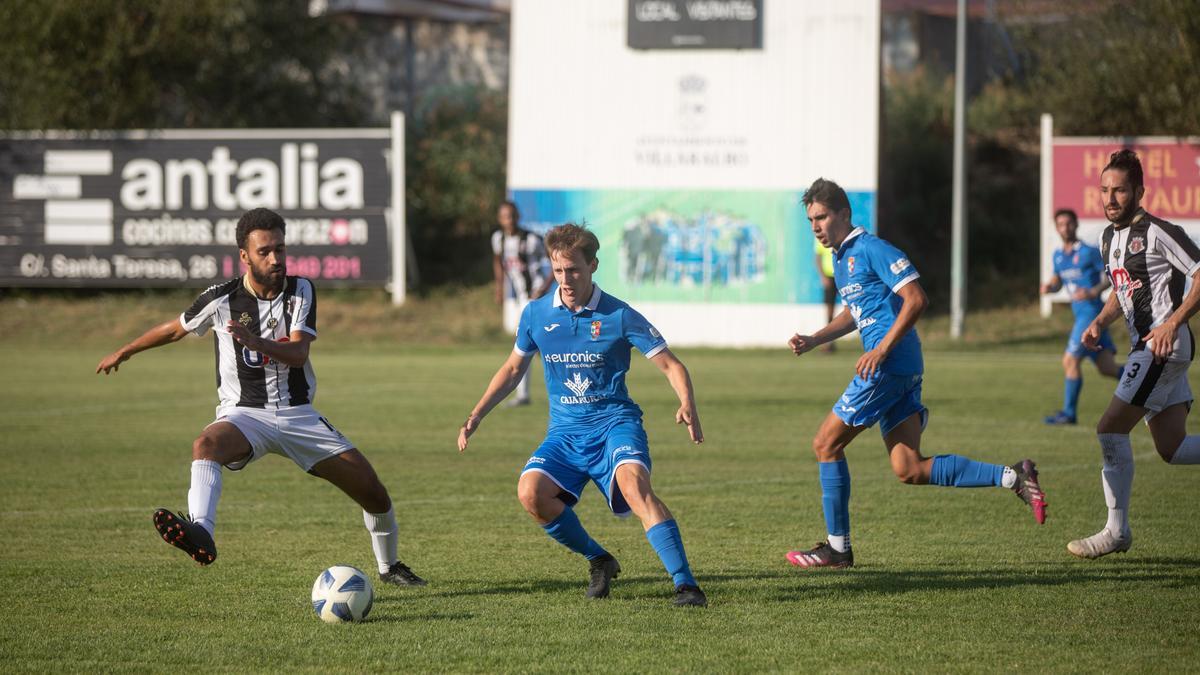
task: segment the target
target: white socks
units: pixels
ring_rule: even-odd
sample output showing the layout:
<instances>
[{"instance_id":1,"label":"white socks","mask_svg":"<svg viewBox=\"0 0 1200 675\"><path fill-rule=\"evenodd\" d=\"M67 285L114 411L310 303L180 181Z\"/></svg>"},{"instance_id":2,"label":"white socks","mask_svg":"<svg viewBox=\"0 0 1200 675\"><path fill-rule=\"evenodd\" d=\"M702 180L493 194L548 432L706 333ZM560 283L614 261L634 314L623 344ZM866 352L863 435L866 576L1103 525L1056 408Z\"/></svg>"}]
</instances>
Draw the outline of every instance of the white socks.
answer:
<instances>
[{"instance_id":1,"label":"white socks","mask_svg":"<svg viewBox=\"0 0 1200 675\"><path fill-rule=\"evenodd\" d=\"M193 460L191 467L191 484L188 494L188 506L190 518L196 523L204 527L211 535L214 531L217 506L222 490L222 466L216 462L209 460Z\"/></svg>"},{"instance_id":2,"label":"white socks","mask_svg":"<svg viewBox=\"0 0 1200 675\"><path fill-rule=\"evenodd\" d=\"M1016 483L1017 476L1015 470L1010 466L1005 466L1003 470L1001 487L1009 489L1013 488Z\"/></svg>"},{"instance_id":3,"label":"white socks","mask_svg":"<svg viewBox=\"0 0 1200 675\"><path fill-rule=\"evenodd\" d=\"M516 388L516 392L518 400L530 400L530 395L529 374L527 371L522 377Z\"/></svg>"},{"instance_id":4,"label":"white socks","mask_svg":"<svg viewBox=\"0 0 1200 675\"><path fill-rule=\"evenodd\" d=\"M374 514L363 511L364 523L371 536L373 552L376 558L380 575L388 572L392 564L398 560L397 550L398 540L398 526L394 514L394 508L390 508L386 513Z\"/></svg>"},{"instance_id":5,"label":"white socks","mask_svg":"<svg viewBox=\"0 0 1200 675\"><path fill-rule=\"evenodd\" d=\"M830 545L834 550L840 553L845 553L850 548L850 535L836 535L828 534L827 538Z\"/></svg>"},{"instance_id":6,"label":"white socks","mask_svg":"<svg viewBox=\"0 0 1200 675\"><path fill-rule=\"evenodd\" d=\"M1200 435L1186 436L1172 457L1170 463L1174 465L1200 464Z\"/></svg>"},{"instance_id":7,"label":"white socks","mask_svg":"<svg viewBox=\"0 0 1200 675\"><path fill-rule=\"evenodd\" d=\"M1130 531L1128 512L1131 489L1134 475L1134 468L1132 450L1128 434L1099 433L1098 437L1103 455L1102 482L1108 513L1107 530L1115 537L1126 537Z\"/></svg>"}]
</instances>

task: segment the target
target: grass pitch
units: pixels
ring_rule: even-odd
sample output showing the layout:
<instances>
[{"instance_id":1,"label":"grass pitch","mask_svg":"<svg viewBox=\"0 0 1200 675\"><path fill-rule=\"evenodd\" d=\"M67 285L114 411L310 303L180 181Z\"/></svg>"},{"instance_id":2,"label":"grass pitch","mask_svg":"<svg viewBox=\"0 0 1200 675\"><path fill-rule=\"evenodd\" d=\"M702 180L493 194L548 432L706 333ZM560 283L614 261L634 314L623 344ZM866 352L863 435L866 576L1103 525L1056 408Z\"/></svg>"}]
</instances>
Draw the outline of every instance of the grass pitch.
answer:
<instances>
[{"instance_id":1,"label":"grass pitch","mask_svg":"<svg viewBox=\"0 0 1200 675\"><path fill-rule=\"evenodd\" d=\"M517 473L545 430L544 391L532 408L495 410L463 456L453 447L458 426L507 352L505 340L419 347L328 332L314 346L319 409L365 451L392 492L401 526L401 557L431 582L426 589L380 588L369 622L329 627L314 617L307 597L314 577L332 563L352 564L374 574L369 542L356 506L333 488L274 455L226 477L218 519L219 561L203 569L157 538L149 519L154 506L185 508L191 440L211 418L215 399L211 341L196 339L139 355L109 378L92 374L98 359L134 334L48 337L33 329L0 334L6 365L0 407L4 468L0 476L0 593L5 609L0 641L5 671L490 671L993 671L1195 671L1200 660L1200 524L1193 514L1200 477L1195 467L1169 467L1156 458L1144 428L1135 430L1134 549L1126 555L1082 562L1065 553L1067 540L1096 531L1104 522L1098 451L1091 428L1113 389L1088 366L1079 428L1045 428L1040 419L1061 400L1060 339L1043 347L928 353L924 400L933 412L922 450L1006 463L1028 456L1038 460L1050 504L1049 521L1041 528L1008 490L903 486L892 477L876 431L865 432L848 452L854 482L851 508L857 567L844 572L791 569L782 554L823 538L820 493L810 443L817 425L847 381L858 350L794 358L787 351L678 350L695 379L707 442L697 448L673 422L674 396L660 373L637 359L628 385L646 413L657 491L677 516L694 570L711 599L707 611L671 608L672 588L636 522L614 519L591 487L578 508L583 523L625 568L607 602L585 602L586 563L547 539L514 498Z\"/></svg>"}]
</instances>

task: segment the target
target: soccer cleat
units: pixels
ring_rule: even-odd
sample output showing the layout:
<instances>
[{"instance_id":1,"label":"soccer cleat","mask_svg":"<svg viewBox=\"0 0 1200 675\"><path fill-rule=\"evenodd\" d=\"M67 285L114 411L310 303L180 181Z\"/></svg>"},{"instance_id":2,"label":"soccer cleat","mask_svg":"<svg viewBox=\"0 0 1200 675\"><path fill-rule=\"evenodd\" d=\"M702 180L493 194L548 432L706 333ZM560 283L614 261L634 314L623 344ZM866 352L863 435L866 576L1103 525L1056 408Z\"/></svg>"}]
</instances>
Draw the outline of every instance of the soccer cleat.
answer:
<instances>
[{"instance_id":1,"label":"soccer cleat","mask_svg":"<svg viewBox=\"0 0 1200 675\"><path fill-rule=\"evenodd\" d=\"M813 550L803 551L789 551L786 555L788 562L795 566L804 568L819 567L828 567L838 569L853 567L854 561L852 549L844 552L838 552L825 541L817 543Z\"/></svg>"},{"instance_id":2,"label":"soccer cleat","mask_svg":"<svg viewBox=\"0 0 1200 675\"><path fill-rule=\"evenodd\" d=\"M1016 481L1012 488L1021 500L1031 507L1035 519L1038 524L1044 524L1047 516L1048 503L1038 481L1038 474L1035 463L1031 460L1025 459L1011 466L1016 475Z\"/></svg>"},{"instance_id":3,"label":"soccer cleat","mask_svg":"<svg viewBox=\"0 0 1200 675\"><path fill-rule=\"evenodd\" d=\"M380 580L384 583L400 586L417 587L428 585L426 581L418 576L406 565L399 561L391 565L388 571L379 575Z\"/></svg>"},{"instance_id":4,"label":"soccer cleat","mask_svg":"<svg viewBox=\"0 0 1200 675\"><path fill-rule=\"evenodd\" d=\"M705 594L699 587L693 585L685 584L675 588L675 598L673 602L674 606L684 606L707 607L707 600Z\"/></svg>"},{"instance_id":5,"label":"soccer cleat","mask_svg":"<svg viewBox=\"0 0 1200 675\"><path fill-rule=\"evenodd\" d=\"M1113 553L1123 553L1128 551L1132 544L1132 536L1129 532L1123 537L1114 537L1109 530L1106 528L1091 536L1072 541L1067 546L1068 551L1079 558L1094 559Z\"/></svg>"},{"instance_id":6,"label":"soccer cleat","mask_svg":"<svg viewBox=\"0 0 1200 675\"><path fill-rule=\"evenodd\" d=\"M203 566L211 565L215 560L217 553L214 540L208 530L185 516L178 515L167 509L159 508L153 513L153 521L155 528L164 541L184 551L196 562Z\"/></svg>"},{"instance_id":7,"label":"soccer cleat","mask_svg":"<svg viewBox=\"0 0 1200 675\"><path fill-rule=\"evenodd\" d=\"M1068 425L1073 425L1077 424L1077 417L1067 415L1064 411L1059 411L1044 418L1045 424L1057 426Z\"/></svg>"},{"instance_id":8,"label":"soccer cleat","mask_svg":"<svg viewBox=\"0 0 1200 675\"><path fill-rule=\"evenodd\" d=\"M585 597L591 599L600 599L609 597L611 580L618 577L621 570L619 563L612 555L607 553L596 558L589 560L589 570L590 578Z\"/></svg>"}]
</instances>

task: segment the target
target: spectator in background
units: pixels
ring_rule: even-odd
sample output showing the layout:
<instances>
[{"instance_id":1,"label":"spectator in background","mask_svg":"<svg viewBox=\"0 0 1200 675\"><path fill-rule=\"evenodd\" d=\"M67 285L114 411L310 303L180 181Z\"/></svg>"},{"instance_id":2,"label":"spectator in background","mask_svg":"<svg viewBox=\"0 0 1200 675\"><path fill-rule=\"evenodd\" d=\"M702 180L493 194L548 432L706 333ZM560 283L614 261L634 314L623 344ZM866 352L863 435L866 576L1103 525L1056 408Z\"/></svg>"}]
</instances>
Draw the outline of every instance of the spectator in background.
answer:
<instances>
[{"instance_id":1,"label":"spectator in background","mask_svg":"<svg viewBox=\"0 0 1200 675\"><path fill-rule=\"evenodd\" d=\"M835 312L836 290L834 279L834 272L833 253L832 249L822 245L818 239L814 238L814 263L820 275L824 303L826 307L826 323L832 323ZM822 346L822 351L829 353L835 352L835 341L831 341Z\"/></svg>"},{"instance_id":2,"label":"spectator in background","mask_svg":"<svg viewBox=\"0 0 1200 675\"><path fill-rule=\"evenodd\" d=\"M518 327L521 313L529 302L542 296L549 290L551 279L550 265L541 236L519 227L520 213L513 201L504 201L498 209L497 217L499 228L492 235L493 266L495 283L495 301L503 307L503 321L505 330L515 335ZM510 406L528 405L530 401L528 378L527 374L516 387L517 397L510 402Z\"/></svg>"}]
</instances>

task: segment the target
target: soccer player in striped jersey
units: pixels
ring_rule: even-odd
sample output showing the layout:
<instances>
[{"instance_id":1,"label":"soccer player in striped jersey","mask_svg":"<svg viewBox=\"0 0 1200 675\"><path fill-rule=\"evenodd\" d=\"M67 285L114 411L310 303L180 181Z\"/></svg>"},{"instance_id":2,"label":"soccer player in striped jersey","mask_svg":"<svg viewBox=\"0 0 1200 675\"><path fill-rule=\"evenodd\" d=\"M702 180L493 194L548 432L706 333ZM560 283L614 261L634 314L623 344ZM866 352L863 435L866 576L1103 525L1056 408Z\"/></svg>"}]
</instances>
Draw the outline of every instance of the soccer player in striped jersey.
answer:
<instances>
[{"instance_id":1,"label":"soccer player in striped jersey","mask_svg":"<svg viewBox=\"0 0 1200 675\"><path fill-rule=\"evenodd\" d=\"M518 384L536 353L541 353L550 408L550 420L545 439L528 460L518 482L518 499L548 536L589 561L590 582L585 597L596 599L608 597L611 581L622 570L615 557L589 536L573 509L588 481L595 482L615 516L635 514L640 520L646 536L675 584L675 606L706 606L707 600L691 571L676 520L651 487L651 459L640 408L632 401L624 382L634 347L663 372L680 401L675 422L686 425L693 443L704 441L688 370L668 348L665 339L645 318L623 301L606 294L592 282L600 242L592 232L571 223L549 230L545 239L557 285L556 292L529 303L522 314L514 347L459 430L458 447L462 452L486 415Z\"/></svg>"},{"instance_id":2,"label":"soccer player in striped jersey","mask_svg":"<svg viewBox=\"0 0 1200 675\"><path fill-rule=\"evenodd\" d=\"M178 341L190 333L201 335L213 329L217 356L218 404L215 421L205 428L192 445L191 484L187 497L189 516L158 508L152 522L163 539L205 566L214 562L217 553L213 537L218 501L222 491L222 469L239 470L269 452L286 456L307 472L333 483L361 506L382 582L405 586L426 584L397 558L398 529L390 497L368 460L355 446L311 406L317 386L308 353L317 333L316 297L310 280L286 274L285 222L277 213L261 208L245 212L237 223L236 233L239 256L249 273L207 289L179 316L149 330L99 362L96 372L113 373L134 354Z\"/></svg>"},{"instance_id":3,"label":"soccer player in striped jersey","mask_svg":"<svg viewBox=\"0 0 1200 675\"><path fill-rule=\"evenodd\" d=\"M858 329L865 351L855 366L856 375L821 425L813 441L822 489L822 500L828 536L813 549L790 551L785 556L791 564L802 568L819 567L844 568L853 566L849 520L850 476L844 450L864 430L878 423L894 474L905 484L963 487L1002 487L1012 489L1032 510L1036 523L1044 523L1047 508L1033 461L1026 459L1009 466L978 462L959 455L922 456L919 443L929 415L921 400L923 357L915 323L928 304L916 270L906 256L888 242L851 225L852 212L846 192L834 182L818 178L802 196L815 238L835 251L835 280L844 310L814 335L795 335L788 341L793 353L798 356Z\"/></svg>"},{"instance_id":4,"label":"soccer player in striped jersey","mask_svg":"<svg viewBox=\"0 0 1200 675\"><path fill-rule=\"evenodd\" d=\"M1075 319L1062 362L1065 376L1063 406L1061 410L1045 418L1045 423L1052 425L1072 425L1077 423L1077 407L1082 385L1081 360L1091 358L1102 375L1119 379L1121 370L1114 360L1116 347L1106 330L1100 336L1100 351L1087 349L1082 344L1080 336L1103 307L1100 295L1108 285L1103 260L1098 249L1079 241L1076 235L1078 225L1077 214L1072 209L1061 209L1055 213L1055 227L1063 243L1062 248L1054 252L1053 259L1054 274L1040 289L1042 294L1053 293L1065 287Z\"/></svg>"},{"instance_id":5,"label":"soccer player in striped jersey","mask_svg":"<svg viewBox=\"0 0 1200 675\"><path fill-rule=\"evenodd\" d=\"M498 209L497 216L499 227L491 236L496 303L502 306L504 329L513 335L517 331L521 314L529 302L542 296L549 290L551 283L550 263L541 237L535 233L521 228L519 210L513 201L504 201ZM508 406L530 405L529 380L527 375L518 384L515 397L509 400Z\"/></svg>"},{"instance_id":6,"label":"soccer player in striped jersey","mask_svg":"<svg viewBox=\"0 0 1200 675\"><path fill-rule=\"evenodd\" d=\"M1101 251L1113 289L1103 309L1084 332L1081 340L1089 349L1098 349L1103 330L1123 313L1129 329L1131 349L1114 394L1096 429L1103 459L1102 485L1108 512L1106 526L1097 533L1068 543L1068 552L1080 557L1091 558L1129 550L1132 543L1129 508L1134 469L1129 432L1144 418L1160 458L1173 465L1200 464L1200 435L1186 435L1186 422L1193 398L1186 376L1196 347L1188 322L1200 306L1200 250L1181 228L1147 213L1140 205L1144 192L1142 165L1135 152L1127 149L1114 152L1101 174L1100 193L1109 224L1101 236ZM1188 278L1192 283L1185 296Z\"/></svg>"}]
</instances>

